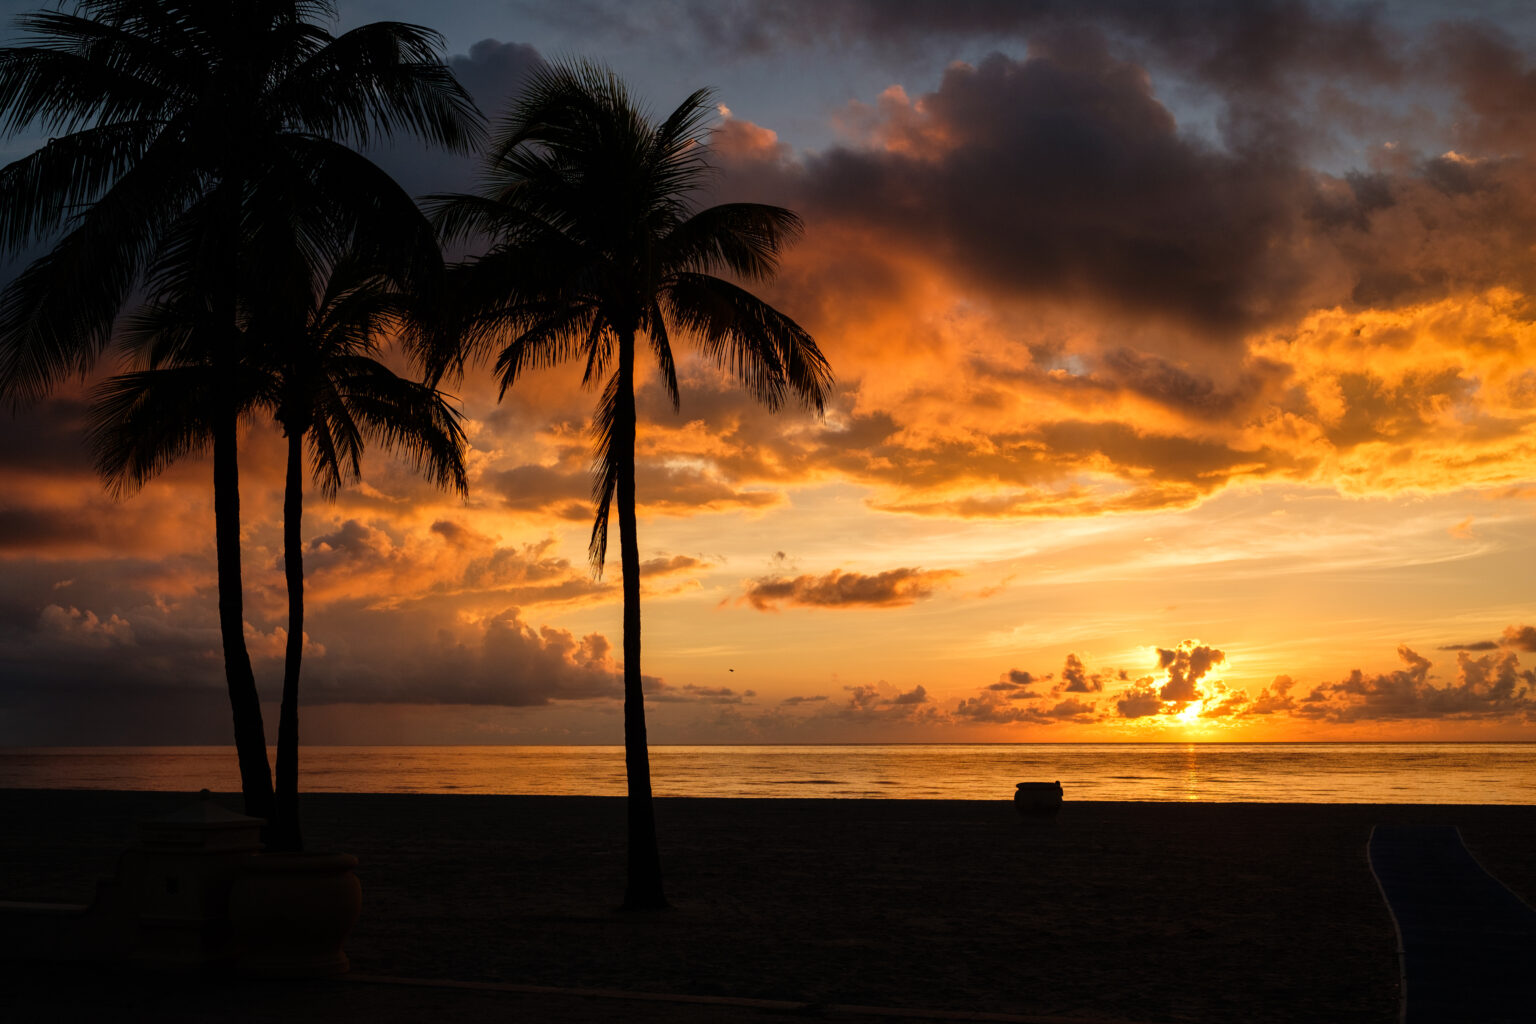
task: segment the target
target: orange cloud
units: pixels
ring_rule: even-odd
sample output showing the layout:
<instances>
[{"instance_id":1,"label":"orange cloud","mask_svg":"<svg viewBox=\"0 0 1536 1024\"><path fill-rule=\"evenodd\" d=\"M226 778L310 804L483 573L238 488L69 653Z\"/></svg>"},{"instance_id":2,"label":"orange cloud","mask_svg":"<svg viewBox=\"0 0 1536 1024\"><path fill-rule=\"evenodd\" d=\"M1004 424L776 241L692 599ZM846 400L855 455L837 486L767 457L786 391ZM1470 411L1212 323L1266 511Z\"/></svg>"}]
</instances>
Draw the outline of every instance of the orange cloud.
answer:
<instances>
[{"instance_id":1,"label":"orange cloud","mask_svg":"<svg viewBox=\"0 0 1536 1024\"><path fill-rule=\"evenodd\" d=\"M825 608L876 607L903 607L930 596L936 586L958 575L950 570L925 571L919 568L899 568L872 575L835 570L822 576L764 577L747 583L744 599L759 611L777 610L780 605Z\"/></svg>"}]
</instances>

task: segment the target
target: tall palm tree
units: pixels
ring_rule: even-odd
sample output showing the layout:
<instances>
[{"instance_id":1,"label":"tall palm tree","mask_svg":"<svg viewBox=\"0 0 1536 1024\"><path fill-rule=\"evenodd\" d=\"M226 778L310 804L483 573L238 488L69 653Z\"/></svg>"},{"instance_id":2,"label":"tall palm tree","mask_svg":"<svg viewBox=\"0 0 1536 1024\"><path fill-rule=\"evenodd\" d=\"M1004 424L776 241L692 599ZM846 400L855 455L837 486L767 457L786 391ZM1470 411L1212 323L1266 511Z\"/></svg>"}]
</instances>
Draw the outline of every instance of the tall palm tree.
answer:
<instances>
[{"instance_id":1,"label":"tall palm tree","mask_svg":"<svg viewBox=\"0 0 1536 1024\"><path fill-rule=\"evenodd\" d=\"M303 446L307 438L314 474L322 494L331 500L345 483L359 479L364 437L403 454L436 484L466 495L465 438L458 413L433 386L400 378L378 358L378 337L401 328L408 297L393 289L385 277L354 262L339 267L306 317L305 329L297 335L282 332L275 338L272 400L288 446L284 504L284 555L289 614L276 762L276 826L273 843L280 849L302 848L298 809L298 684L303 642L302 491Z\"/></svg>"},{"instance_id":2,"label":"tall palm tree","mask_svg":"<svg viewBox=\"0 0 1536 1024\"><path fill-rule=\"evenodd\" d=\"M87 373L111 338L118 313L138 290L163 291L166 275L195 286L203 305L197 329L205 338L212 388L208 425L213 455L219 614L227 682L247 813L271 819L273 797L259 702L243 633L243 592L240 573L237 426L243 399L237 310L244 292L241 250L259 220L261 200L279 194L315 264L334 262L348 246L404 249L428 275L437 250L413 203L393 181L352 147L404 132L454 150L473 151L482 137L478 112L440 58L441 37L421 27L382 21L334 37L317 21L336 17L331 0L77 0L72 11L40 11L19 19L30 39L0 52L0 134L34 130L54 136L45 147L0 169L0 246L12 250L50 239L53 247L0 292L0 392L15 407L41 398L68 376Z\"/></svg>"},{"instance_id":3,"label":"tall palm tree","mask_svg":"<svg viewBox=\"0 0 1536 1024\"><path fill-rule=\"evenodd\" d=\"M588 552L599 574L605 562L610 508L617 503L623 587L624 705L629 831L626 908L645 909L665 907L653 812L641 677L641 631L634 458L636 415L634 386L637 338L647 341L675 409L680 401L671 341L674 331L696 341L704 355L740 380L755 398L776 410L791 394L820 412L833 380L829 367L810 335L787 316L715 272L724 271L751 283L773 276L781 249L800 232L800 220L788 209L756 204L727 204L697 209L692 199L708 181L705 129L712 112L706 89L696 92L658 123L640 110L616 75L591 63L548 64L531 76L521 99L499 125L479 195L436 196L428 202L445 237L489 239L486 254L450 270L448 293L456 307L449 369L494 350L503 395L524 370L578 358L583 364L583 384L602 388L594 422L596 516Z\"/></svg>"},{"instance_id":4,"label":"tall palm tree","mask_svg":"<svg viewBox=\"0 0 1536 1024\"><path fill-rule=\"evenodd\" d=\"M295 278L308 267L295 251L285 265L279 254L265 253L252 277L267 282L242 309L241 326L249 338L239 376L242 407L270 411L286 438L287 452L283 516L283 546L289 613L277 747L275 806L267 847L278 851L303 849L298 804L298 690L304 634L302 532L304 448L307 442L314 479L325 497L333 500L343 485L360 479L365 439L403 454L437 485L468 493L460 415L435 388L400 377L380 360L380 338L403 329L411 299L364 261L349 258L335 268L320 291ZM178 303L151 305L132 318L124 340L138 347L145 368L107 379L94 389L92 437L98 468L116 494L138 488L172 461L211 442L218 391L214 361L192 345L202 310L195 294Z\"/></svg>"}]
</instances>

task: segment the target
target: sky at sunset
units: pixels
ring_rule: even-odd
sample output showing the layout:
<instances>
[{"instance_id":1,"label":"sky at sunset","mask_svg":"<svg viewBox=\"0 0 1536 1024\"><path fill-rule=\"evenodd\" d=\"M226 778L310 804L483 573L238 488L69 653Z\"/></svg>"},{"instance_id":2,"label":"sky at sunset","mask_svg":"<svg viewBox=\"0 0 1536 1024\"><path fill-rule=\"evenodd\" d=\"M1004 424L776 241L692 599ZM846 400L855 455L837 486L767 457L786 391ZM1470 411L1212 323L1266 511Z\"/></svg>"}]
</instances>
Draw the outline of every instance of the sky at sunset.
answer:
<instances>
[{"instance_id":1,"label":"sky at sunset","mask_svg":"<svg viewBox=\"0 0 1536 1024\"><path fill-rule=\"evenodd\" d=\"M807 230L761 294L812 332L838 378L826 415L762 409L705 362L683 359L679 414L651 374L641 389L638 485L650 739L655 742L1529 739L1536 735L1536 90L1536 13L1526 4L904 2L891 0L437 2L344 0L342 26L399 18L442 30L456 71L487 114L499 114L536 61L576 55L605 61L660 115L701 85L715 89L715 201L753 200L794 208ZM500 401L487 365L452 386L472 440L469 499L436 492L404 465L372 452L360 486L306 505L307 628L303 736L310 743L620 743L619 565L597 580L589 568L592 393L569 365L530 375ZM86 382L0 420L0 744L227 742L231 734L217 632L210 461L188 460L121 501L105 492L83 443ZM283 445L274 425L255 422L241 447L247 633L274 738L286 614L280 535ZM401 146L374 154L413 194L473 188L474 162ZM41 139L0 141L0 162L28 153ZM5 21L37 4L0 0Z\"/></svg>"}]
</instances>

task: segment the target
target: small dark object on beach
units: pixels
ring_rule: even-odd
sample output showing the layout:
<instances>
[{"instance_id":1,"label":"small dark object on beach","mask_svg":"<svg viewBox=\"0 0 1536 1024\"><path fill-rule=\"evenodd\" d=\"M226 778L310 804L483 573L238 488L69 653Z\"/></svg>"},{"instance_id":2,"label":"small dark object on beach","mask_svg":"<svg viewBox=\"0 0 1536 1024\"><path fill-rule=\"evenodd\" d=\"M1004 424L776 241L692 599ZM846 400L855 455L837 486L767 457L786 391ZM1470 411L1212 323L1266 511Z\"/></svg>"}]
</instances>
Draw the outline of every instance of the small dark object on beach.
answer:
<instances>
[{"instance_id":1,"label":"small dark object on beach","mask_svg":"<svg viewBox=\"0 0 1536 1024\"><path fill-rule=\"evenodd\" d=\"M1053 782L1022 782L1017 784L1014 799L1016 808L1021 816L1026 819L1054 819L1060 810L1063 800L1063 790L1059 781Z\"/></svg>"}]
</instances>

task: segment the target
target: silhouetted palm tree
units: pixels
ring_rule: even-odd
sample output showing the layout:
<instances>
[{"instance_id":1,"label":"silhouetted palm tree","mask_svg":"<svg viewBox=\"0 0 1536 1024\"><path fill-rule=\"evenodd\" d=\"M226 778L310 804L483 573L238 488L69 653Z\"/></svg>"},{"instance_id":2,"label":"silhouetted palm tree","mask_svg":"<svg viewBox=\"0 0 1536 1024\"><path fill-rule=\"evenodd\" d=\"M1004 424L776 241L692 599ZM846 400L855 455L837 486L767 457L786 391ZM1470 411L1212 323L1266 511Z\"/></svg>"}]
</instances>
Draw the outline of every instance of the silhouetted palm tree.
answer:
<instances>
[{"instance_id":1,"label":"silhouetted palm tree","mask_svg":"<svg viewBox=\"0 0 1536 1024\"><path fill-rule=\"evenodd\" d=\"M296 276L308 270L303 260L265 252L250 277L267 282L240 308L246 360L238 369L241 407L270 411L288 439L282 537L289 613L277 748L275 814L266 846L279 851L303 848L298 809L298 689L304 633L302 510L304 446L307 440L314 477L323 495L333 499L344 484L359 479L365 438L403 454L437 484L467 493L461 416L434 387L401 378L380 360L379 338L402 330L409 299L382 274L353 259L341 263L318 293ZM125 340L138 344L146 368L107 379L94 389L92 441L99 469L116 494L135 489L181 455L209 446L219 399L214 361L195 347L201 307L195 295L146 308L131 320Z\"/></svg>"},{"instance_id":2,"label":"silhouetted palm tree","mask_svg":"<svg viewBox=\"0 0 1536 1024\"><path fill-rule=\"evenodd\" d=\"M375 22L334 37L316 20L336 16L328 0L78 0L72 13L40 11L19 19L29 43L0 49L0 131L9 136L28 129L56 135L41 149L0 169L0 245L13 250L50 238L53 246L0 293L0 390L15 406L41 398L68 376L87 373L112 336L115 318L139 287L159 295L167 275L194 285L204 306L198 324L212 374L208 428L213 452L220 627L247 813L272 818L272 787L259 704L243 633L236 426L242 405L237 310L243 291L241 249L261 221L261 203L278 195L316 265L335 261L346 248L411 248L427 274L437 251L410 198L376 166L351 148L404 131L453 149L474 150L482 134L475 106L440 59L441 37L419 26Z\"/></svg>"},{"instance_id":3,"label":"silhouetted palm tree","mask_svg":"<svg viewBox=\"0 0 1536 1024\"><path fill-rule=\"evenodd\" d=\"M504 393L525 369L581 359L584 385L603 385L594 423L596 517L589 546L593 565L600 573L605 560L610 509L617 498L622 567L625 725L629 834L627 908L665 907L653 814L642 687L639 571L634 464L636 338L647 339L675 408L680 403L670 335L680 332L772 409L793 395L820 412L833 377L811 336L785 315L714 272L725 271L747 281L764 281L776 272L779 251L801 230L797 216L781 207L732 203L696 210L691 198L707 181L705 125L712 112L706 91L696 92L659 123L644 115L612 72L588 63L546 65L530 77L522 97L501 124L485 169L485 185L479 195L440 196L428 201L445 236L490 239L487 254L451 270L449 292L457 306L455 368L489 350L498 350L495 366Z\"/></svg>"}]
</instances>

